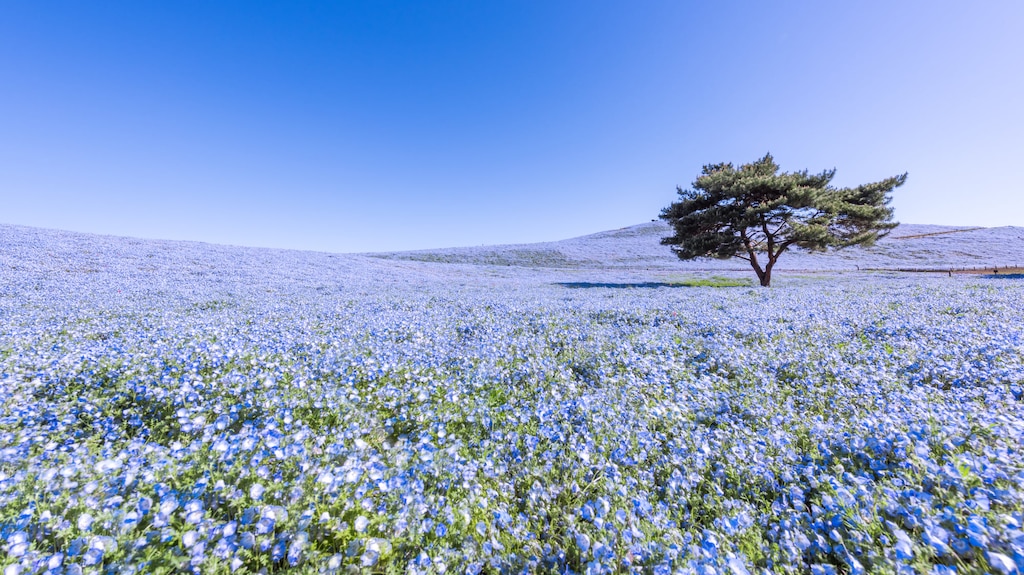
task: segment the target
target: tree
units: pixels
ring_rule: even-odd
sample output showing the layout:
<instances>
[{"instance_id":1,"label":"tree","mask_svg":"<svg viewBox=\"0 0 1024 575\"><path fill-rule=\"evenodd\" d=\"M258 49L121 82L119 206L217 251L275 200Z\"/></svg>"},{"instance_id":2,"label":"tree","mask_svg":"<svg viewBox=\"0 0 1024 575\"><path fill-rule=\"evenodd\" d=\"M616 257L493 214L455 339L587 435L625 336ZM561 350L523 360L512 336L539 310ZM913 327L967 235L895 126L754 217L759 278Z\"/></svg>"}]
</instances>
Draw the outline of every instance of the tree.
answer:
<instances>
[{"instance_id":1,"label":"tree","mask_svg":"<svg viewBox=\"0 0 1024 575\"><path fill-rule=\"evenodd\" d=\"M680 259L687 260L701 257L738 258L749 261L762 286L770 286L772 270L780 256L789 248L800 248L810 251L823 251L857 245L871 245L899 224L892 221L891 192L906 181L907 173L877 182L850 188L835 188L830 185L835 169L811 175L807 172L781 173L772 156L768 153L763 159L735 168L729 163L706 165L689 190L677 188L680 199L663 210L660 217L672 224L675 235L661 239L661 244L670 245Z\"/></svg>"}]
</instances>

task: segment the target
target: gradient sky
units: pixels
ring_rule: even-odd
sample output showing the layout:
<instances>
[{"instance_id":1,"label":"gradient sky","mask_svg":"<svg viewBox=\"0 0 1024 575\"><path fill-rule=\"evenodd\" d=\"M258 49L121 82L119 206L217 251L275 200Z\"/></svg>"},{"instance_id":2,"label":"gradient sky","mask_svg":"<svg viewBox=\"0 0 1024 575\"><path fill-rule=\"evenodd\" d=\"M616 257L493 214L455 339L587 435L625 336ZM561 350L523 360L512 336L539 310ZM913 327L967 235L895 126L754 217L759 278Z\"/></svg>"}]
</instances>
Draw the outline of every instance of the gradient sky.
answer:
<instances>
[{"instance_id":1,"label":"gradient sky","mask_svg":"<svg viewBox=\"0 0 1024 575\"><path fill-rule=\"evenodd\" d=\"M983 226L1024 225L1024 1L908 1L816 2L559 1L167 2L66 2L13 0L0 3L0 222L129 236L331 251L375 251L554 240L650 221L710 162L746 163L771 152L785 171L837 168L836 185L854 185L909 171L909 181L893 195L898 221Z\"/></svg>"}]
</instances>

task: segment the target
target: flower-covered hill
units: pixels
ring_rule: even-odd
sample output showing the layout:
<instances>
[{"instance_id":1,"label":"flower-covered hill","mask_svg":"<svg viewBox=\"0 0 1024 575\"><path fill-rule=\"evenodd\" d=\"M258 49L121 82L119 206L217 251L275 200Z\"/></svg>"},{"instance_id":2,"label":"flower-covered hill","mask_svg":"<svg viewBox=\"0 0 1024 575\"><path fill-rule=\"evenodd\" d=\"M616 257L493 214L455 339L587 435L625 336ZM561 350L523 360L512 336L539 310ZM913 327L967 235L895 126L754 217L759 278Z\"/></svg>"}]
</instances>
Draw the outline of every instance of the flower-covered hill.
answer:
<instances>
[{"instance_id":1,"label":"flower-covered hill","mask_svg":"<svg viewBox=\"0 0 1024 575\"><path fill-rule=\"evenodd\" d=\"M431 263L372 257L135 240L0 225L0 565L5 575L105 573L665 573L704 574L1019 573L1024 566L1024 282L1017 279L813 273L769 288L682 287L643 267L562 268ZM636 233L610 232L605 244L638 242Z\"/></svg>"},{"instance_id":2,"label":"flower-covered hill","mask_svg":"<svg viewBox=\"0 0 1024 575\"><path fill-rule=\"evenodd\" d=\"M928 268L1005 266L1024 265L1024 227L982 228L902 224L871 248L855 247L823 254L792 251L781 257L777 270L844 270L919 267ZM667 246L659 245L660 238L671 235L669 224L658 221L556 242L387 253L374 255L390 259L535 267L576 268L598 267L705 270L749 270L741 260L701 260L680 263Z\"/></svg>"}]
</instances>

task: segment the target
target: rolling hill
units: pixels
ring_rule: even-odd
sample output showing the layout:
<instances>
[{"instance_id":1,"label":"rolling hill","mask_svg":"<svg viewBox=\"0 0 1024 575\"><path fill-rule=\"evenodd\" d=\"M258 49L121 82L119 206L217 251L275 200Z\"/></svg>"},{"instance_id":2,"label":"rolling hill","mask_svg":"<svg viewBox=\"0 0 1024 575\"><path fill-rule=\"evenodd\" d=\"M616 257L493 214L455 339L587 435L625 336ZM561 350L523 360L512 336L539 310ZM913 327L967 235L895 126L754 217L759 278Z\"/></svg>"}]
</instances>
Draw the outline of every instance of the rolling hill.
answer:
<instances>
[{"instance_id":1,"label":"rolling hill","mask_svg":"<svg viewBox=\"0 0 1024 575\"><path fill-rule=\"evenodd\" d=\"M668 224L659 221L553 242L369 254L374 257L395 260L523 267L718 270L750 271L745 261L707 259L683 262L674 256L668 247L659 244L660 238L671 234ZM776 269L809 271L848 270L875 268L927 268L1009 266L1024 264L1024 227L972 228L949 226L902 224L870 249L857 247L825 253L790 252L783 255Z\"/></svg>"},{"instance_id":2,"label":"rolling hill","mask_svg":"<svg viewBox=\"0 0 1024 575\"><path fill-rule=\"evenodd\" d=\"M658 241L670 231L664 222L651 222L560 241L539 243L360 254L334 254L321 252L242 247L180 241L146 240L0 224L0 265L6 278L53 277L105 274L122 281L156 284L174 279L200 282L206 285L234 286L259 277L306 284L329 278L344 278L349 285L382 282L478 276L492 279L546 281L556 269L577 276L581 274L632 276L651 272L658 276L678 272L751 272L746 262L737 259L681 261ZM974 228L926 225L901 225L875 246L824 253L791 252L783 255L776 269L780 271L852 271L869 269L1002 267L1024 265L1024 227ZM175 276L153 273L167 268L177 271Z\"/></svg>"}]
</instances>

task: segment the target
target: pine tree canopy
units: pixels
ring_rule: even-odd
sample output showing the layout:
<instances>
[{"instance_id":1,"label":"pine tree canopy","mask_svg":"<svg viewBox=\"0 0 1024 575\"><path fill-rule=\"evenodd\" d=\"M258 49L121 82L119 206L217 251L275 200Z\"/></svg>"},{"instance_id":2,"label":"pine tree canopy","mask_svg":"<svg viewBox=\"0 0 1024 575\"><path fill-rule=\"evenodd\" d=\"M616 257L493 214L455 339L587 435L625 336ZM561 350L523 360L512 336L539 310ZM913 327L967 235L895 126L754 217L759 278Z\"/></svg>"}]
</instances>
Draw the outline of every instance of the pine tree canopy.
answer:
<instances>
[{"instance_id":1,"label":"pine tree canopy","mask_svg":"<svg viewBox=\"0 0 1024 575\"><path fill-rule=\"evenodd\" d=\"M771 271L781 254L791 248L820 251L858 245L870 245L899 224L892 220L891 192L906 181L907 173L853 188L835 188L830 185L835 169L812 175L806 171L789 173L781 171L769 153L759 160L736 168L730 163L706 165L689 190L678 188L679 200L664 209L660 216L673 226L675 235L661 239L683 260L705 257L729 258L736 257L749 262L764 287L770 285Z\"/></svg>"}]
</instances>

